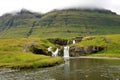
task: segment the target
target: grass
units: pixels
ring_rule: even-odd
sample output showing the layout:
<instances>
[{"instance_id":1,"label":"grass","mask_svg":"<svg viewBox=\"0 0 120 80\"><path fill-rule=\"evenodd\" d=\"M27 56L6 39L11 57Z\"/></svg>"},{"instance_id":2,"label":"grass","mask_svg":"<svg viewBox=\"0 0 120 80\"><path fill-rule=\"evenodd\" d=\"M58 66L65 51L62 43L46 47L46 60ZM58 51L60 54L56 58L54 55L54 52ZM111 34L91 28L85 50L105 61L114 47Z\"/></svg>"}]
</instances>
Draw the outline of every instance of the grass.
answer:
<instances>
[{"instance_id":1,"label":"grass","mask_svg":"<svg viewBox=\"0 0 120 80\"><path fill-rule=\"evenodd\" d=\"M70 39L74 37L82 36L85 37L82 41L74 45L79 46L86 46L91 45L102 46L106 49L102 51L95 54L88 55L91 56L103 56L116 57L120 57L120 16L111 13L107 14L103 11L102 13L94 11L74 10L63 10L61 11L53 11L43 15L33 14L27 14L15 16L3 16L3 18L1 18L0 23L1 29L6 28L0 32L0 67L13 68L33 68L51 66L57 64L55 63L60 63L63 61L62 58L58 57L52 57L40 55L38 55L32 54L27 48L26 52L23 52L23 47L26 45L30 45L35 42L39 45L39 47L46 51L49 46L55 47L57 45L52 44L45 39L50 38L55 38ZM95 36L95 38L91 40L87 40L87 38L89 38L94 35L98 35L100 36ZM29 32L31 32L30 36L27 38L25 38ZM33 27L32 26L34 21L38 23ZM36 15L41 16L41 18L36 17L38 18L33 17ZM108 42L104 39L108 39ZM108 35L109 34L113 34L112 35ZM14 18L13 19L13 20L10 19ZM103 35L106 34L108 34L107 35Z\"/></svg>"},{"instance_id":2,"label":"grass","mask_svg":"<svg viewBox=\"0 0 120 80\"><path fill-rule=\"evenodd\" d=\"M35 68L44 67L55 66L53 65L59 64L64 61L61 59L63 58L57 57L53 57L41 55L37 55L30 53L25 53L21 54L19 53L16 53L12 54L0 54L0 67L3 68L15 68L19 69L17 68L22 69Z\"/></svg>"},{"instance_id":3,"label":"grass","mask_svg":"<svg viewBox=\"0 0 120 80\"><path fill-rule=\"evenodd\" d=\"M22 69L33 68L46 67L51 66L62 63L63 61L64 60L60 57L53 57L42 55L37 55L30 52L28 48L26 52L23 52L23 47L25 44L29 44L28 45L34 42L38 42L36 43L41 46L38 46L45 50L48 50L46 49L50 46L55 46L46 40L42 40L38 38L15 38L13 39L0 39L0 44L1 42L0 47L0 67L3 68L18 68Z\"/></svg>"},{"instance_id":4,"label":"grass","mask_svg":"<svg viewBox=\"0 0 120 80\"><path fill-rule=\"evenodd\" d=\"M50 38L57 38L55 37L62 38L72 38L78 36L86 36L95 35L112 34L120 34L120 16L113 13L113 12L106 10L90 10L72 9L69 9L65 10L56 10L49 12L45 14L41 14L28 11L24 12L24 13L13 16L14 15L7 14L3 16L1 16L0 21L0 30L1 28L0 34L0 38L23 38L27 36L29 34L30 36L28 37L33 38L39 38L43 39Z\"/></svg>"},{"instance_id":5,"label":"grass","mask_svg":"<svg viewBox=\"0 0 120 80\"><path fill-rule=\"evenodd\" d=\"M23 47L25 44L29 45L33 43L34 42L35 42L39 45L44 48L46 48L50 46L55 46L46 40L42 40L38 38L15 38L13 39L0 39L0 44L1 42L0 47L0 53L2 53L2 51L5 52L22 52Z\"/></svg>"},{"instance_id":6,"label":"grass","mask_svg":"<svg viewBox=\"0 0 120 80\"><path fill-rule=\"evenodd\" d=\"M39 38L43 39L52 38L63 38L67 39L65 38L69 39L77 36L86 36L97 35L112 34L120 34L120 33L119 29L120 30L119 26L103 26L87 25L81 25L77 27L75 26L76 27L72 26L74 27L70 26L60 26L54 27L50 26L52 27L40 26L35 26L32 31L31 36L30 34L29 38ZM0 38L22 38L26 37L26 36L29 31L31 27L23 26L19 26L21 27L12 27L9 29L7 29L2 32L0 32Z\"/></svg>"},{"instance_id":7,"label":"grass","mask_svg":"<svg viewBox=\"0 0 120 80\"><path fill-rule=\"evenodd\" d=\"M53 46L53 47L57 46L51 43L47 40L46 39L34 38L4 38L0 39L0 67L3 68L18 68L22 69L31 68L35 68L51 66L58 64L64 61L63 60L61 57L53 57L42 55L37 55L30 52L28 48L25 53L24 51L23 53L23 48L25 44L29 45L35 42L35 43L40 46L39 47L46 51L49 46ZM82 41L70 46L78 46L82 47L90 45L101 46L105 48L103 51L93 54L86 55L88 56L96 56L113 57L120 57L120 34L113 34L115 35L110 35L88 36L83 38ZM69 38L71 38L67 36L67 40Z\"/></svg>"},{"instance_id":8,"label":"grass","mask_svg":"<svg viewBox=\"0 0 120 80\"><path fill-rule=\"evenodd\" d=\"M90 54L87 56L98 56L113 57L120 57L120 34L116 34L114 35L109 35L95 36L91 36L83 38L84 39L80 42L76 44L74 44L74 46L78 46L82 47L90 45L99 46L106 48L102 51L94 54ZM94 38L92 39L90 41L90 38ZM71 46L73 46L72 44Z\"/></svg>"}]
</instances>

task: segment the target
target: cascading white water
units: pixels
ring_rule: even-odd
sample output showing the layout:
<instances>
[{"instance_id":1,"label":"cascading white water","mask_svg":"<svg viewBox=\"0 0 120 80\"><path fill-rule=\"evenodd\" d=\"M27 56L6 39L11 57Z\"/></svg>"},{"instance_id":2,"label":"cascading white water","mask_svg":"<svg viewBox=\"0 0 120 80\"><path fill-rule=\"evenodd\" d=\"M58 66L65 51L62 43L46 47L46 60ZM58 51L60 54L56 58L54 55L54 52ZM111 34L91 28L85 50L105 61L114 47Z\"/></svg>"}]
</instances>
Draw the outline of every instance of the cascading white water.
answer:
<instances>
[{"instance_id":1,"label":"cascading white water","mask_svg":"<svg viewBox=\"0 0 120 80\"><path fill-rule=\"evenodd\" d=\"M74 45L76 43L74 39L73 42Z\"/></svg>"},{"instance_id":2,"label":"cascading white water","mask_svg":"<svg viewBox=\"0 0 120 80\"><path fill-rule=\"evenodd\" d=\"M62 57L69 59L69 46L65 46L64 49L64 56Z\"/></svg>"},{"instance_id":3,"label":"cascading white water","mask_svg":"<svg viewBox=\"0 0 120 80\"><path fill-rule=\"evenodd\" d=\"M69 59L69 46L65 46L64 49L64 56L62 56L66 59ZM57 48L54 53L52 50L52 47L49 47L48 50L49 51L52 53L52 56L57 56L59 52L59 49Z\"/></svg>"},{"instance_id":4,"label":"cascading white water","mask_svg":"<svg viewBox=\"0 0 120 80\"><path fill-rule=\"evenodd\" d=\"M50 51L52 51L52 47L50 46L48 49L48 51L52 52Z\"/></svg>"},{"instance_id":5,"label":"cascading white water","mask_svg":"<svg viewBox=\"0 0 120 80\"><path fill-rule=\"evenodd\" d=\"M48 49L48 52L49 50L52 54L52 56L57 56L59 52L59 49L57 48L54 53L52 50L52 49L51 45Z\"/></svg>"},{"instance_id":6,"label":"cascading white water","mask_svg":"<svg viewBox=\"0 0 120 80\"><path fill-rule=\"evenodd\" d=\"M52 52L52 56L57 56L58 55L59 49L57 48L55 52Z\"/></svg>"}]
</instances>

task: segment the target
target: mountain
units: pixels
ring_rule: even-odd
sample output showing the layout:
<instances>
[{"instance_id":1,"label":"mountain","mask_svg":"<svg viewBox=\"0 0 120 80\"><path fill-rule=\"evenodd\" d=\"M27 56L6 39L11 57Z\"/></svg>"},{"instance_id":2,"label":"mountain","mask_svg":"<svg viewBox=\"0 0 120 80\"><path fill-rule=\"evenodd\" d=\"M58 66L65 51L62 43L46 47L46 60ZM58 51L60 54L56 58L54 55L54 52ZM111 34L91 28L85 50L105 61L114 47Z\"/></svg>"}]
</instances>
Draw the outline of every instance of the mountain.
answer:
<instances>
[{"instance_id":1,"label":"mountain","mask_svg":"<svg viewBox=\"0 0 120 80\"><path fill-rule=\"evenodd\" d=\"M0 17L0 27L3 27L3 29L6 28L14 27L19 26L23 26L21 25L26 26L31 26L33 22L40 18L41 18L42 15L38 13L34 13L29 11L25 9L23 9L19 12L13 13L9 13L4 15Z\"/></svg>"},{"instance_id":2,"label":"mountain","mask_svg":"<svg viewBox=\"0 0 120 80\"><path fill-rule=\"evenodd\" d=\"M120 24L120 21L116 19L118 19L118 15L117 17L116 13L112 12L108 10L104 10L92 9L94 10L88 9L66 9L64 10L56 10L48 13L40 19L39 23L41 24L39 25L47 26L45 25L50 26L62 26L60 25L67 26L73 26L88 25L102 25L100 26L106 25L104 26L108 25L112 25L110 26L115 25L113 26L118 25ZM120 17L119 18L120 20Z\"/></svg>"},{"instance_id":3,"label":"mountain","mask_svg":"<svg viewBox=\"0 0 120 80\"><path fill-rule=\"evenodd\" d=\"M24 9L21 10L21 11L14 13L12 13L6 14L0 17L0 37L3 38L8 38L25 37L39 37L43 38L54 37L60 37L64 38L66 37L83 36L88 35L105 34L119 34L120 32L120 16L113 12L109 10L101 9L68 9L58 10L54 10L45 14L35 13L37 12L32 12L28 10Z\"/></svg>"}]
</instances>

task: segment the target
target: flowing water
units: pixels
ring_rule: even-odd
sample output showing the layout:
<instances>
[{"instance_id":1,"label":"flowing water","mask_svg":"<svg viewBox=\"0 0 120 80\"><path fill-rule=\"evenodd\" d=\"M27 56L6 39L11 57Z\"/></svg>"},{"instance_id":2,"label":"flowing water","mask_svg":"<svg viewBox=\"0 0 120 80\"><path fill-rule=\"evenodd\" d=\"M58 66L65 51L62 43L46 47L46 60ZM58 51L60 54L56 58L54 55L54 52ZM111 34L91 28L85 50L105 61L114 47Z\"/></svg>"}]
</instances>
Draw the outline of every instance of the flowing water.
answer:
<instances>
[{"instance_id":1,"label":"flowing water","mask_svg":"<svg viewBox=\"0 0 120 80\"><path fill-rule=\"evenodd\" d=\"M65 46L64 49L64 56L62 57L67 58L69 59L69 46Z\"/></svg>"},{"instance_id":2,"label":"flowing water","mask_svg":"<svg viewBox=\"0 0 120 80\"><path fill-rule=\"evenodd\" d=\"M120 80L120 60L103 59L89 59L81 58L77 58L75 59L71 59L63 64L62 64L58 66L47 68L33 69L16 71L12 70L14 71L6 70L0 70L0 80Z\"/></svg>"}]
</instances>

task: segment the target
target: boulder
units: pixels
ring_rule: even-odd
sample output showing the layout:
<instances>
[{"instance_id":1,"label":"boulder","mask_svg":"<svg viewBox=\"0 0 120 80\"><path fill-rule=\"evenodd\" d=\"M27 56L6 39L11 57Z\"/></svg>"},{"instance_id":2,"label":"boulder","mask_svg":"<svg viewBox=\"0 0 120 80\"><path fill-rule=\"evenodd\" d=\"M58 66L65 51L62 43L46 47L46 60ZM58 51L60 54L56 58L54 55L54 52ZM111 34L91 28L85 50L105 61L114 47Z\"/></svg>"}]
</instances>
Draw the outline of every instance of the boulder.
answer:
<instances>
[{"instance_id":1,"label":"boulder","mask_svg":"<svg viewBox=\"0 0 120 80\"><path fill-rule=\"evenodd\" d=\"M84 50L86 54L95 53L103 50L104 48L105 47L95 46L87 46L83 48L85 49Z\"/></svg>"},{"instance_id":2,"label":"boulder","mask_svg":"<svg viewBox=\"0 0 120 80\"><path fill-rule=\"evenodd\" d=\"M73 46L71 47L70 48L71 56L77 56L84 55L85 54L84 49L83 47Z\"/></svg>"},{"instance_id":3,"label":"boulder","mask_svg":"<svg viewBox=\"0 0 120 80\"><path fill-rule=\"evenodd\" d=\"M29 49L32 53L37 54L48 55L48 53L44 50L43 49L38 47L34 45L31 45L29 48Z\"/></svg>"},{"instance_id":4,"label":"boulder","mask_svg":"<svg viewBox=\"0 0 120 80\"><path fill-rule=\"evenodd\" d=\"M86 52L88 54L93 52L93 46L88 46L84 47L85 54Z\"/></svg>"},{"instance_id":5,"label":"boulder","mask_svg":"<svg viewBox=\"0 0 120 80\"><path fill-rule=\"evenodd\" d=\"M100 51L104 50L104 47L96 46L87 46L83 47L75 46L71 46L70 49L70 55L73 56L79 56L89 54L93 54Z\"/></svg>"}]
</instances>

